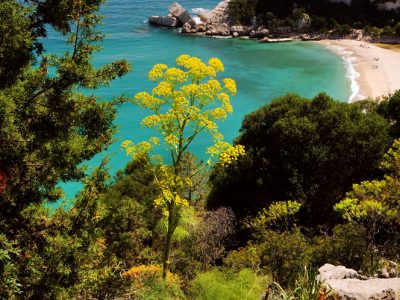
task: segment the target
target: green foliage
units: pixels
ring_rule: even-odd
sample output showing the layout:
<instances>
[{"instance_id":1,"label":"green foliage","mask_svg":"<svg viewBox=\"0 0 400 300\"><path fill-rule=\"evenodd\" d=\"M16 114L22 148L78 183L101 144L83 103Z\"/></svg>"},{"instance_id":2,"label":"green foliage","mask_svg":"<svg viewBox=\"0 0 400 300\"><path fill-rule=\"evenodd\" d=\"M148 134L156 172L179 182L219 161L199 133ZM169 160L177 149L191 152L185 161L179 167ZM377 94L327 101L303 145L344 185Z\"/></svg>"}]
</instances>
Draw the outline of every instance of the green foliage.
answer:
<instances>
[{"instance_id":1,"label":"green foliage","mask_svg":"<svg viewBox=\"0 0 400 300\"><path fill-rule=\"evenodd\" d=\"M111 144L115 128L113 122L116 112L116 104L122 102L122 98L110 102L89 93L94 89L108 85L112 80L129 72L129 66L124 59L95 69L91 63L92 55L101 48L100 43L103 37L95 28L102 18L97 14L101 0L43 1L28 1L5 0L0 3L0 117L0 228L2 260L2 268L7 269L6 288L0 292L11 297L19 291L23 298L38 298L42 299L62 297L72 298L83 291L99 297L108 291L104 284L110 277L116 283L113 263L107 266L103 263L104 255L104 232L99 224L104 212L99 200L104 188L105 172L102 167L91 176L85 177L85 168L81 163L97 154ZM43 204L60 199L63 191L56 184L69 180L84 180L85 188L77 198L74 207L66 210L60 209L51 214ZM58 55L47 54L40 38L45 38L48 25L63 35L68 43L66 52ZM13 258L11 265L8 256Z\"/></svg>"},{"instance_id":2,"label":"green foliage","mask_svg":"<svg viewBox=\"0 0 400 300\"><path fill-rule=\"evenodd\" d=\"M298 277L295 282L295 288L293 293L296 300L311 300L313 299L316 300L320 299L321 294L325 294L323 283L322 283L316 279L317 273L317 269L311 267L303 266L303 272L299 273Z\"/></svg>"},{"instance_id":3,"label":"green foliage","mask_svg":"<svg viewBox=\"0 0 400 300\"><path fill-rule=\"evenodd\" d=\"M250 246L240 248L236 250L230 251L227 256L224 260L224 264L230 268L239 271L242 269L250 269L254 271L258 271L260 269L261 261L259 250L256 245L248 245Z\"/></svg>"},{"instance_id":4,"label":"green foliage","mask_svg":"<svg viewBox=\"0 0 400 300\"><path fill-rule=\"evenodd\" d=\"M24 221L26 228L20 238L19 245L22 249L17 261L20 267L19 279L22 287L22 297L27 298L53 299L63 297L74 298L80 295L85 298L107 296L116 292L113 287L122 285L118 275L118 265L113 261L106 265L105 252L106 247L103 228L99 225L104 216L104 207L101 203L100 199L104 191L108 174L102 165L84 180L85 186L76 199L74 206L67 210L60 207L54 212L50 214L49 209L41 205L32 205L23 212Z\"/></svg>"},{"instance_id":5,"label":"green foliage","mask_svg":"<svg viewBox=\"0 0 400 300\"><path fill-rule=\"evenodd\" d=\"M0 234L0 297L8 299L15 295L19 294L21 290L21 285L18 278L18 266L16 262L18 255L20 255L20 250L16 247L16 243L8 240L4 234Z\"/></svg>"},{"instance_id":6,"label":"green foliage","mask_svg":"<svg viewBox=\"0 0 400 300\"><path fill-rule=\"evenodd\" d=\"M387 174L383 180L364 181L360 184L354 184L352 191L348 193L346 198L333 207L347 222L355 222L364 227L367 239L370 255L370 270L373 271L375 251L374 252L375 245L389 241L385 247L390 251L398 246L398 230L400 206L399 198L400 184L399 172L400 162L400 140L396 140L385 155L381 165L382 169L387 170Z\"/></svg>"},{"instance_id":7,"label":"green foliage","mask_svg":"<svg viewBox=\"0 0 400 300\"><path fill-rule=\"evenodd\" d=\"M294 201L288 201L284 202L274 202L266 209L264 208L252 222L251 227L257 229L261 230L267 228L273 229L281 231L289 231L295 224L295 216L299 211L301 207L301 203Z\"/></svg>"},{"instance_id":8,"label":"green foliage","mask_svg":"<svg viewBox=\"0 0 400 300\"><path fill-rule=\"evenodd\" d=\"M399 138L400 136L400 90L399 90L389 97L380 101L378 106L376 109L378 113L385 117L389 121L391 125L390 132L393 138Z\"/></svg>"},{"instance_id":9,"label":"green foliage","mask_svg":"<svg viewBox=\"0 0 400 300\"><path fill-rule=\"evenodd\" d=\"M260 298L268 281L267 277L259 275L253 271L248 269L244 269L238 272L227 269L214 269L204 273L199 273L190 285L190 293L193 299L212 300L216 299L227 300L235 300L256 299Z\"/></svg>"},{"instance_id":10,"label":"green foliage","mask_svg":"<svg viewBox=\"0 0 400 300\"><path fill-rule=\"evenodd\" d=\"M126 166L125 170L118 172L114 183L109 186L105 194L101 197L101 201L104 206L105 212L104 217L100 225L104 229L105 233L107 248L107 252L106 256L111 257L115 256L120 262L123 268L129 268L137 264L146 263L154 258L152 254L152 246L157 237L155 230L158 222L161 217L161 212L154 209L153 200L157 193L157 189L154 183L154 178L152 173L145 165L144 161L132 161Z\"/></svg>"},{"instance_id":11,"label":"green foliage","mask_svg":"<svg viewBox=\"0 0 400 300\"><path fill-rule=\"evenodd\" d=\"M310 248L303 234L297 229L295 229L290 232L285 232L281 233L270 230L267 230L257 236L257 246L261 261L260 267L264 268L270 272L274 279L286 286L293 284L297 274L301 272L304 265L308 265L310 261Z\"/></svg>"},{"instance_id":12,"label":"green foliage","mask_svg":"<svg viewBox=\"0 0 400 300\"><path fill-rule=\"evenodd\" d=\"M32 56L31 50L34 39L32 30L31 29L31 22L28 16L29 10L19 2L11 0L5 0L0 3L0 34L1 38L0 55L1 59L0 64L0 89L13 83L16 78L20 73L22 68L29 64Z\"/></svg>"},{"instance_id":13,"label":"green foliage","mask_svg":"<svg viewBox=\"0 0 400 300\"><path fill-rule=\"evenodd\" d=\"M232 0L229 4L229 12L230 16L234 21L234 23L241 24L246 24L246 25L251 22L249 21L256 15L255 6L257 1L255 0Z\"/></svg>"},{"instance_id":14,"label":"green foliage","mask_svg":"<svg viewBox=\"0 0 400 300\"><path fill-rule=\"evenodd\" d=\"M311 100L294 95L289 95L276 99L269 104L246 116L243 122L240 135L236 141L246 147L246 155L226 169L215 168L210 177L212 188L208 203L208 207L230 206L240 221L248 215L253 216L263 208L275 201L286 201L294 198L303 204L299 216L299 224L313 226L331 221L332 206L340 200L351 187L354 181L369 180L378 174L378 164L390 139L388 133L389 123L374 111L364 113L357 105L337 102L325 94L319 94Z\"/></svg>"},{"instance_id":15,"label":"green foliage","mask_svg":"<svg viewBox=\"0 0 400 300\"><path fill-rule=\"evenodd\" d=\"M267 294L265 297L266 300L318 300L321 296L325 297L330 293L321 281L320 283L316 278L317 270L310 267L304 266L302 273L299 273L293 288L285 290L280 284L276 282L272 282L268 287Z\"/></svg>"},{"instance_id":16,"label":"green foliage","mask_svg":"<svg viewBox=\"0 0 400 300\"><path fill-rule=\"evenodd\" d=\"M113 121L116 111L114 102L106 102L92 94L87 96L78 91L84 88L89 90L108 85L115 78L123 75L130 69L126 61L117 61L99 68L94 68L91 64L91 55L100 48L98 43L103 38L94 28L101 20L97 13L99 1L46 1L39 3L27 1L30 5L25 9L19 9L18 1L7 0L1 4L1 9L12 10L15 17L8 22L7 27L19 32L15 37L15 44L1 44L1 54L7 56L9 50L16 58L11 57L9 63L14 62L20 56L28 57L21 66L15 62L16 71L12 81L8 82L6 87L0 87L0 137L2 144L0 151L0 172L2 176L2 201L0 205L1 231L19 230L19 213L32 203L39 203L44 200L54 201L62 195L56 187L57 182L65 180L80 180L83 176L82 162L90 158L111 144L114 131ZM68 6L67 15L59 19L65 26L57 25L69 41L69 50L61 55L43 55L34 51L39 24L53 23L48 20L43 20L44 9L54 17L62 5ZM50 67L55 71L54 75L47 74ZM27 33L27 25L32 32ZM29 34L34 38L28 39ZM34 19L37 23L31 24Z\"/></svg>"},{"instance_id":17,"label":"green foliage","mask_svg":"<svg viewBox=\"0 0 400 300\"><path fill-rule=\"evenodd\" d=\"M332 236L326 234L314 237L310 242L312 254L311 255L313 265L317 266L321 266L326 263L330 263L336 265L343 265L349 268L352 268L359 271L363 266L367 264L367 253L368 255L367 247L366 234L363 227L362 227L357 224L347 223L349 224L339 224L334 227Z\"/></svg>"}]
</instances>

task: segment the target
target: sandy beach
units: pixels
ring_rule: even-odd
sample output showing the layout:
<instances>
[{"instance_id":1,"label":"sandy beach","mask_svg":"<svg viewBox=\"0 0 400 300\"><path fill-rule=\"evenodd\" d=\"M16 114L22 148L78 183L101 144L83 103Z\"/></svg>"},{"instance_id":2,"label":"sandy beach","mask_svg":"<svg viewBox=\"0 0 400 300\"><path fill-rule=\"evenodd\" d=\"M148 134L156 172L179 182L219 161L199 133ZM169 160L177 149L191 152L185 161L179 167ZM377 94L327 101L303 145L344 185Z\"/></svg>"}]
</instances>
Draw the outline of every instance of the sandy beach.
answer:
<instances>
[{"instance_id":1,"label":"sandy beach","mask_svg":"<svg viewBox=\"0 0 400 300\"><path fill-rule=\"evenodd\" d=\"M400 88L400 51L385 49L364 41L348 40L325 40L317 42L326 46L337 54L342 56L346 65L348 72L348 76L352 81L352 89L353 93L349 100L353 101L369 97L374 98L392 93Z\"/></svg>"}]
</instances>

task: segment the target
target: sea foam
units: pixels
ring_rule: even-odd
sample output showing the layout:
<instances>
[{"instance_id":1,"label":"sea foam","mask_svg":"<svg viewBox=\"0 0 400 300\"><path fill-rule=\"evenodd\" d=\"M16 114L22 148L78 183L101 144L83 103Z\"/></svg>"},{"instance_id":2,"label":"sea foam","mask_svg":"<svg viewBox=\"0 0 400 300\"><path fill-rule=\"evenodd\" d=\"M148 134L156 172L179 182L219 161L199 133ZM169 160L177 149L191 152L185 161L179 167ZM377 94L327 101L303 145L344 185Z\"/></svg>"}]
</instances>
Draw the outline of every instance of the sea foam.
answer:
<instances>
[{"instance_id":1,"label":"sea foam","mask_svg":"<svg viewBox=\"0 0 400 300\"><path fill-rule=\"evenodd\" d=\"M350 80L351 86L351 94L349 98L348 97L348 102L353 102L359 100L366 98L360 94L360 87L357 81L361 74L356 71L355 66L357 65L356 60L356 59L353 55L353 51L347 51L345 48L337 46L328 46L330 49L341 56L346 69L346 75L344 76Z\"/></svg>"},{"instance_id":2,"label":"sea foam","mask_svg":"<svg viewBox=\"0 0 400 300\"><path fill-rule=\"evenodd\" d=\"M192 8L191 10L193 13L198 14L204 13L209 11L209 9L201 8Z\"/></svg>"}]
</instances>

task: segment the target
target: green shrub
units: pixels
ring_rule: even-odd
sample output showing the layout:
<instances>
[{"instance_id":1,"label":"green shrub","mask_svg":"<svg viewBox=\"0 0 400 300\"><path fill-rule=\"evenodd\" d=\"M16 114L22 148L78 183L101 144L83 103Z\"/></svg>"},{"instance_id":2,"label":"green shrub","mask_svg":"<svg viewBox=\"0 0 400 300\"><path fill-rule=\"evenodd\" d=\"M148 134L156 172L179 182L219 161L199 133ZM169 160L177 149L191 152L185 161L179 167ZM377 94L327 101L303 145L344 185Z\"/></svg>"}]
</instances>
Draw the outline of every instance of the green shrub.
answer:
<instances>
[{"instance_id":1,"label":"green shrub","mask_svg":"<svg viewBox=\"0 0 400 300\"><path fill-rule=\"evenodd\" d=\"M362 227L356 224L335 225L333 232L333 236L317 236L312 241L312 263L316 266L321 266L325 263L339 264L351 268L358 270L363 266L367 253L367 247L365 237L364 239L365 233Z\"/></svg>"},{"instance_id":2,"label":"green shrub","mask_svg":"<svg viewBox=\"0 0 400 300\"><path fill-rule=\"evenodd\" d=\"M309 264L310 260L310 248L304 236L299 229L296 228L289 232L279 233L271 230L266 230L262 237L262 242L258 245L261 262L261 267L270 271L274 279L275 280L286 286L293 284L297 276L297 274L301 272L304 266Z\"/></svg>"},{"instance_id":3,"label":"green shrub","mask_svg":"<svg viewBox=\"0 0 400 300\"><path fill-rule=\"evenodd\" d=\"M190 283L191 299L212 300L234 300L259 299L265 290L268 282L268 278L264 276L260 276L252 270L244 269L239 272L227 269L214 269L208 272L198 274L195 279Z\"/></svg>"},{"instance_id":4,"label":"green shrub","mask_svg":"<svg viewBox=\"0 0 400 300\"><path fill-rule=\"evenodd\" d=\"M248 245L247 247L239 248L238 250L234 250L228 253L227 257L225 258L224 263L228 267L238 271L245 268L253 270L259 270L261 262L260 258L259 251L256 245Z\"/></svg>"},{"instance_id":5,"label":"green shrub","mask_svg":"<svg viewBox=\"0 0 400 300\"><path fill-rule=\"evenodd\" d=\"M248 25L250 21L255 15L255 7L256 1L254 0L232 0L229 4L229 9L231 18L233 19L235 23L240 24Z\"/></svg>"}]
</instances>

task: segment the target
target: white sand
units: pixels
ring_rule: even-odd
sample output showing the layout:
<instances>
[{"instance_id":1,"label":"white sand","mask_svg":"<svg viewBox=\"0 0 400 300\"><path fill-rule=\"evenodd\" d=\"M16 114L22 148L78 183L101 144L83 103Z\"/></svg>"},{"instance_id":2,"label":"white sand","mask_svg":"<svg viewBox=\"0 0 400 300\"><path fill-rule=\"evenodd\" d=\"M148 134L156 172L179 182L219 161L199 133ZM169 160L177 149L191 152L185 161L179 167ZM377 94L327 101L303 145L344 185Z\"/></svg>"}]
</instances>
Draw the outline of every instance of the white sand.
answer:
<instances>
[{"instance_id":1,"label":"white sand","mask_svg":"<svg viewBox=\"0 0 400 300\"><path fill-rule=\"evenodd\" d=\"M374 98L384 95L392 94L396 90L400 89L400 52L381 48L369 43L363 41L349 40L325 40L317 42L326 46L336 53L342 56L348 65L348 75L353 78L352 83L353 96L348 100L352 101L369 97Z\"/></svg>"}]
</instances>

